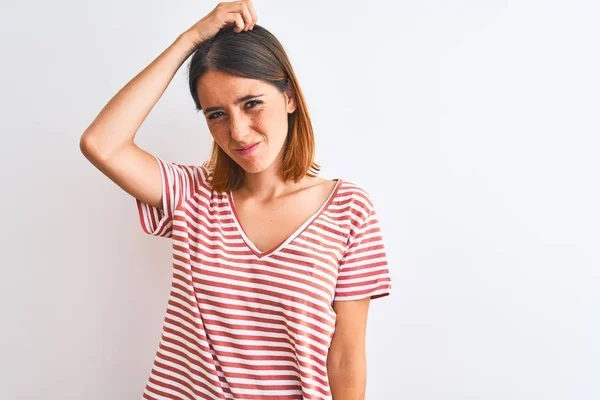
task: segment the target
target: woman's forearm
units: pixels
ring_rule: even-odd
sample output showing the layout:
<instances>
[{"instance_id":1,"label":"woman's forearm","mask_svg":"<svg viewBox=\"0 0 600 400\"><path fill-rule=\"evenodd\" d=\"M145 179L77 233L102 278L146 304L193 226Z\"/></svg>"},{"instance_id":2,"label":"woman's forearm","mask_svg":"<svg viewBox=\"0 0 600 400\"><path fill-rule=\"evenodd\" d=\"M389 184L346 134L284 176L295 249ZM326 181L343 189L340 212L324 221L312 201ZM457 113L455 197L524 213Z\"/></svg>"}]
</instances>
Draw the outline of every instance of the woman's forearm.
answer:
<instances>
[{"instance_id":1,"label":"woman's forearm","mask_svg":"<svg viewBox=\"0 0 600 400\"><path fill-rule=\"evenodd\" d=\"M109 157L125 145L133 144L135 135L150 112L163 94L180 67L193 51L195 44L183 33L151 63L126 84L106 105L83 134L81 138L81 146L103 157Z\"/></svg>"},{"instance_id":2,"label":"woman's forearm","mask_svg":"<svg viewBox=\"0 0 600 400\"><path fill-rule=\"evenodd\" d=\"M329 379L329 383L333 400L364 400L366 388L366 362L362 363L358 362L352 362L354 363L342 365L330 365L329 362L327 368Z\"/></svg>"}]
</instances>

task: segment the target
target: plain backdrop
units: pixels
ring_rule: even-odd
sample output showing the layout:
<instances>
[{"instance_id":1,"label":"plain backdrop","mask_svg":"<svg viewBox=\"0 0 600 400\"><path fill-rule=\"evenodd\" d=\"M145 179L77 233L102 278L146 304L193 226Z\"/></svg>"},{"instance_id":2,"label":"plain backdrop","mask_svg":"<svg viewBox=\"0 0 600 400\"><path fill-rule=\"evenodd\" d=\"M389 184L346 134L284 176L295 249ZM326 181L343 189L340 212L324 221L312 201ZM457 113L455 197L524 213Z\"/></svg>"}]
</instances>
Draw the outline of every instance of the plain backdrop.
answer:
<instances>
[{"instance_id":1,"label":"plain backdrop","mask_svg":"<svg viewBox=\"0 0 600 400\"><path fill-rule=\"evenodd\" d=\"M600 399L600 186L600 54L598 50L600 5L592 1L279 1L255 0L259 23L278 37L287 50L307 100L316 133L318 161L326 178L341 177L361 185L370 193L381 218L393 282L392 296L372 301L368 327L368 400L407 399L413 400ZM1 31L0 254L1 275L0 390L2 399L121 400L140 398L158 345L171 277L170 241L142 234L134 200L95 169L79 152L79 138L110 98L184 31L216 6L216 1L40 1L2 2ZM185 78L188 59L139 131L135 142L148 151L173 162L198 163L206 159L211 138L202 115L195 112Z\"/></svg>"}]
</instances>

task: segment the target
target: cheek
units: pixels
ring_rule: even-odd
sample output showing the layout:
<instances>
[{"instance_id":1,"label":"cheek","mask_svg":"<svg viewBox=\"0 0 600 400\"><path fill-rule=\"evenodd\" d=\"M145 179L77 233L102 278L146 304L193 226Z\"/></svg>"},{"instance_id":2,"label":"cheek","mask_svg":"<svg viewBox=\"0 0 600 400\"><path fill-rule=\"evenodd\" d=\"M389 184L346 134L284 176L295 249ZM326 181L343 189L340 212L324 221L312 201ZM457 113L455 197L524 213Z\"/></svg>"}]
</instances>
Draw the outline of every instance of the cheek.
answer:
<instances>
[{"instance_id":1,"label":"cheek","mask_svg":"<svg viewBox=\"0 0 600 400\"><path fill-rule=\"evenodd\" d=\"M284 136L287 132L286 130L287 122L287 113L280 110L263 110L254 116L252 122L252 126L254 130L261 134L269 136L279 136L283 132Z\"/></svg>"},{"instance_id":2,"label":"cheek","mask_svg":"<svg viewBox=\"0 0 600 400\"><path fill-rule=\"evenodd\" d=\"M214 125L209 127L209 130L214 140L219 143L221 142L223 137L225 136L222 129L219 129L216 125L215 127Z\"/></svg>"},{"instance_id":3,"label":"cheek","mask_svg":"<svg viewBox=\"0 0 600 400\"><path fill-rule=\"evenodd\" d=\"M263 114L261 115L254 116L251 122L251 126L254 131L261 135L268 135L268 134L270 130L269 119L266 115Z\"/></svg>"},{"instance_id":4,"label":"cheek","mask_svg":"<svg viewBox=\"0 0 600 400\"><path fill-rule=\"evenodd\" d=\"M223 129L217 125L215 125L211 127L210 126L209 130L214 140L220 147L226 151L227 151L229 141L229 137L226 129Z\"/></svg>"}]
</instances>

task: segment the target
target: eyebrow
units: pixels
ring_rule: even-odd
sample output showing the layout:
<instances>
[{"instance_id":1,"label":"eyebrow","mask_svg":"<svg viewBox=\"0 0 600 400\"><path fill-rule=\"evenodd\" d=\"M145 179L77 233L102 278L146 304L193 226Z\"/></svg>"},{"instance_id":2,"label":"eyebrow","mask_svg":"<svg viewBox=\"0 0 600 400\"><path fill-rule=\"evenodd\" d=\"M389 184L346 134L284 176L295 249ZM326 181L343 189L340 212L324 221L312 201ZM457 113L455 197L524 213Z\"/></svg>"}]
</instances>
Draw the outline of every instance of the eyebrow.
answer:
<instances>
[{"instance_id":1,"label":"eyebrow","mask_svg":"<svg viewBox=\"0 0 600 400\"><path fill-rule=\"evenodd\" d=\"M264 94L252 95L251 93L250 95L246 95L238 99L234 102L234 106L242 102L246 101L250 99L264 96ZM204 114L217 110L222 109L222 107L220 106L213 106L205 109L203 111Z\"/></svg>"}]
</instances>

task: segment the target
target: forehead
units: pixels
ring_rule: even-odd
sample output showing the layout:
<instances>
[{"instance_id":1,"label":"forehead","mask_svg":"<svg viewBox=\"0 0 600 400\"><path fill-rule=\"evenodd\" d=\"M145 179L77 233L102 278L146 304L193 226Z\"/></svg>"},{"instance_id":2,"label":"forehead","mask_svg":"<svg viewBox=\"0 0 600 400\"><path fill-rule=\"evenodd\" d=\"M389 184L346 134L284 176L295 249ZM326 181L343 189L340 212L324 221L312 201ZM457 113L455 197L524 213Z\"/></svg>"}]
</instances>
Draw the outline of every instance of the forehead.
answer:
<instances>
[{"instance_id":1,"label":"forehead","mask_svg":"<svg viewBox=\"0 0 600 400\"><path fill-rule=\"evenodd\" d=\"M211 70L205 73L197 82L197 91L198 97L203 108L211 106L230 104L240 97L251 94L256 95L261 94L270 95L278 90L272 85L260 80L241 77L223 72Z\"/></svg>"}]
</instances>

